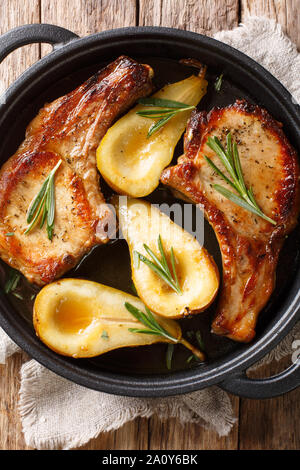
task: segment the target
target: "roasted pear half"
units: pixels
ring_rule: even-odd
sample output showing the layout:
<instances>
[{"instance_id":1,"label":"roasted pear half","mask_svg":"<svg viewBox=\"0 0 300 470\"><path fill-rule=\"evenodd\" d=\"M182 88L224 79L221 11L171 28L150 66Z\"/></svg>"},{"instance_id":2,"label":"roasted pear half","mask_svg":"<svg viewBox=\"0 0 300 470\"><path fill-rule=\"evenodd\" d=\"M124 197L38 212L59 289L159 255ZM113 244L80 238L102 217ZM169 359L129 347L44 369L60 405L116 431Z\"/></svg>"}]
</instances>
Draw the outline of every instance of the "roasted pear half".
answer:
<instances>
[{"instance_id":1,"label":"roasted pear half","mask_svg":"<svg viewBox=\"0 0 300 470\"><path fill-rule=\"evenodd\" d=\"M171 162L175 147L186 127L187 122L191 114L191 110L180 112L173 117L156 132L148 137L149 129L158 119L140 116L136 113L146 108L140 103L120 119L110 128L102 140L97 151L97 163L99 171L110 186L118 193L136 197L142 197L151 193L158 185L162 170ZM205 71L203 67L198 76L193 75L186 79L166 86L152 96L155 98L177 101L195 107L206 93L207 82L204 77Z\"/></svg>"},{"instance_id":2,"label":"roasted pear half","mask_svg":"<svg viewBox=\"0 0 300 470\"><path fill-rule=\"evenodd\" d=\"M138 294L141 299L150 310L164 317L171 318L181 318L187 315L199 313L209 306L215 297L219 286L219 277L218 270L212 258L193 236L178 225L172 222L170 218L156 207L145 201L122 196L113 198L117 211L121 230L129 246L132 270L132 278ZM162 250L170 273L176 287L170 286L157 270L153 269L153 264L159 265L159 261L163 261ZM152 266L145 262L144 257L152 262ZM158 262L154 262L156 257Z\"/></svg>"},{"instance_id":3,"label":"roasted pear half","mask_svg":"<svg viewBox=\"0 0 300 470\"><path fill-rule=\"evenodd\" d=\"M37 296L34 305L33 323L38 337L51 349L60 354L77 358L98 356L111 350L123 347L148 345L159 342L169 342L166 338L153 334L140 334L129 331L129 328L146 329L125 307L126 302L145 312L145 308L142 302L136 297L110 287L94 282L77 279L63 279L48 285L41 290ZM175 322L154 316L162 327L169 332L171 336L181 342L181 327Z\"/></svg>"},{"instance_id":4,"label":"roasted pear half","mask_svg":"<svg viewBox=\"0 0 300 470\"><path fill-rule=\"evenodd\" d=\"M60 354L75 358L92 357L100 355L114 349L147 345L160 342L180 343L188 349L201 361L205 360L204 354L183 338L180 326L174 321L159 317L148 310L138 298L118 290L95 282L77 279L63 279L48 285L42 289L35 299L33 321L37 335L49 348Z\"/></svg>"}]
</instances>

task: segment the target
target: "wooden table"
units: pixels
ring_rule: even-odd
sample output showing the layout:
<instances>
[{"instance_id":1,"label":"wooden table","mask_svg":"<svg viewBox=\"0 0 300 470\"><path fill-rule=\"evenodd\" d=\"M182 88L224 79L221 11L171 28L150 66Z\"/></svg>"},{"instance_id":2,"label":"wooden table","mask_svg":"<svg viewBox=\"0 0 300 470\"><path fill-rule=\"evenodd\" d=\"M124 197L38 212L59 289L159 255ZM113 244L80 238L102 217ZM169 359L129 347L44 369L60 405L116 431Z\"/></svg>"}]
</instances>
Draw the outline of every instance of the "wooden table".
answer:
<instances>
[{"instance_id":1,"label":"wooden table","mask_svg":"<svg viewBox=\"0 0 300 470\"><path fill-rule=\"evenodd\" d=\"M146 25L168 26L191 30L210 35L219 30L233 28L250 15L263 15L278 21L292 40L300 47L300 0L24 0L2 0L0 4L0 30L1 34L16 26L28 23L51 23L66 27L82 36L108 29L125 26ZM205 430L193 424L182 427L174 418L162 423L155 417L148 419L137 419L114 432L104 433L88 443L83 449L258 449L299 449L300 389L279 398L263 401L258 401L231 397L238 422L228 437L219 438L215 432ZM23 438L17 406L19 383L19 369L22 363L29 358L25 354L19 354L8 361L7 366L0 366L0 449L28 449ZM0 77L8 85L25 69L49 51L49 46L29 45L13 53L1 64ZM275 363L259 371L261 377L277 372L290 362L288 358L280 364Z\"/></svg>"}]
</instances>

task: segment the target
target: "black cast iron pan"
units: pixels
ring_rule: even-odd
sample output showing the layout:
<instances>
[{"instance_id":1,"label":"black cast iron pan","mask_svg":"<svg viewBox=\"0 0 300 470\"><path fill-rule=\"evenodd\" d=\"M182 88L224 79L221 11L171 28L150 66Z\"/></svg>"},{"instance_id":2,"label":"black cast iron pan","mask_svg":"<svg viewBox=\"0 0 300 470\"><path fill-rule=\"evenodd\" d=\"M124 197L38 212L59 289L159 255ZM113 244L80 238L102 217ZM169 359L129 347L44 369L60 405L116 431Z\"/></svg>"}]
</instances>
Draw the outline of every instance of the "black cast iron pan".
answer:
<instances>
[{"instance_id":1,"label":"black cast iron pan","mask_svg":"<svg viewBox=\"0 0 300 470\"><path fill-rule=\"evenodd\" d=\"M104 65L123 53L153 66L156 75L155 82L157 86L181 79L192 73L191 69L178 63L181 58L196 58L208 65L208 78L210 85L207 95L201 103L202 108L209 109L213 106L230 104L237 98L245 98L267 108L270 113L284 124L284 131L300 155L300 124L299 109L288 92L277 80L258 64L238 51L215 40L193 33L174 29L150 27L142 28L126 28L108 31L79 39L73 32L51 25L38 24L19 27L0 37L0 62L14 49L23 45L36 42L52 43L54 51L29 68L4 94L1 101L0 126L0 165L12 155L24 137L25 128L44 103L52 100L71 90ZM299 360L277 376L260 380L249 379L246 375L247 368L273 349L287 334L300 316L299 228L287 240L281 254L277 272L277 283L275 291L259 319L256 338L250 345L243 345L209 334L210 324L215 305L203 314L181 322L183 330L201 329L209 358L205 365L187 365L185 353L180 350L175 354L173 371L169 372L164 365L165 345L158 345L136 349L124 349L112 352L94 359L76 360L57 355L38 340L32 326L32 304L30 300L34 288L23 280L24 300L8 297L0 289L0 324L13 340L31 356L53 371L84 386L109 393L131 396L166 396L190 392L215 384L237 395L255 398L265 398L282 394L296 388L300 383ZM95 248L68 276L92 279L130 292L130 274L128 250L125 241L118 241L109 245ZM205 245L213 255L221 270L219 249L213 232L207 224L205 228ZM172 202L173 195L166 189L160 188L149 197L152 202ZM221 93L215 93L213 86L214 79L221 71L225 75ZM1 267L2 283L5 276L6 266L2 262ZM175 160L181 150L179 145ZM104 189L109 196L109 187Z\"/></svg>"}]
</instances>

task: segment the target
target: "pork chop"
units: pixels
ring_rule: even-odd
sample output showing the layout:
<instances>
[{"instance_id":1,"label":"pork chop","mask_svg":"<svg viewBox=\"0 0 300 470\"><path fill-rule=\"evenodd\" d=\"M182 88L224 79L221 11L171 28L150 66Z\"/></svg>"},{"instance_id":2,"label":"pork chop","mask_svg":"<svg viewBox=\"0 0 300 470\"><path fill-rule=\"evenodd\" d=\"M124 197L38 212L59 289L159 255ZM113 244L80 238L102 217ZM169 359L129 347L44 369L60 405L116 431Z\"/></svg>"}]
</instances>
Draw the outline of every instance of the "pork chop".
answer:
<instances>
[{"instance_id":1,"label":"pork chop","mask_svg":"<svg viewBox=\"0 0 300 470\"><path fill-rule=\"evenodd\" d=\"M185 149L184 156L180 158L177 165L164 170L161 179L163 183L177 190L191 201L203 205L206 217L216 233L222 255L223 271L223 280L217 312L212 327L214 333L226 336L237 341L248 342L254 337L257 316L268 300L274 288L276 267L279 253L286 235L296 226L299 209L299 169L297 155L282 131L281 124L274 120L266 110L245 101L239 101L225 108L215 108L208 114L204 112L194 112L189 122L185 136ZM212 168L205 159L206 154L226 175L226 170L214 152L207 144L208 137L216 136L226 146L226 136L229 130L238 146L242 169L247 188L252 188L256 201L265 214L277 222L275 226L269 222L242 208L224 197L211 186L217 184L233 189Z\"/></svg>"},{"instance_id":2,"label":"pork chop","mask_svg":"<svg viewBox=\"0 0 300 470\"><path fill-rule=\"evenodd\" d=\"M97 73L76 89L66 95L43 107L29 125L26 131L25 139L16 152L3 166L0 171L0 256L4 261L24 274L29 281L41 285L48 283L59 277L78 262L80 258L96 244L105 243L108 239L107 229L113 216L101 193L96 165L96 150L102 138L114 120L139 98L145 96L151 92L152 69L147 65L140 64L129 58L122 56ZM26 235L28 206L39 191L47 175L61 158L62 162L55 176L55 196L56 206L53 239L49 241L46 229L37 227Z\"/></svg>"}]
</instances>

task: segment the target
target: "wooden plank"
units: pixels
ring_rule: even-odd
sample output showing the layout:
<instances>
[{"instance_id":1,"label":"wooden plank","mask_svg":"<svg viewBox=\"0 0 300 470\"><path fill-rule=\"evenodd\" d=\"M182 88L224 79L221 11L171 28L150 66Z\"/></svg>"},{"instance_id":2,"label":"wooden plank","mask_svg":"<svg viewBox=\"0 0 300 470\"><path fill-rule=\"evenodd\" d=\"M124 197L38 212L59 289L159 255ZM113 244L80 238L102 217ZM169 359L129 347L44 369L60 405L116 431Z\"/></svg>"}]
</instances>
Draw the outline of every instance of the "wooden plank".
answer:
<instances>
[{"instance_id":1,"label":"wooden plank","mask_svg":"<svg viewBox=\"0 0 300 470\"><path fill-rule=\"evenodd\" d=\"M0 449L27 449L21 429L21 425L19 415L17 409L17 401L19 385L19 369L26 356L25 354L19 354L9 360L5 366L0 365ZM0 35L15 27L25 24L39 22L39 0L28 0L25 4L19 0L8 0L0 2ZM39 45L34 44L23 47L11 53L0 65L0 92L5 91L1 88L7 88L23 71L39 59Z\"/></svg>"},{"instance_id":2,"label":"wooden plank","mask_svg":"<svg viewBox=\"0 0 300 470\"><path fill-rule=\"evenodd\" d=\"M149 419L149 449L156 450L174 450L178 449L183 450L236 450L238 446L238 434L239 426L237 421L228 437L220 437L215 431L205 429L199 425L189 423L182 426L178 420L174 419L169 419L165 421L161 421L158 417L154 416ZM235 416L238 417L239 413L239 399L235 397L231 396Z\"/></svg>"},{"instance_id":3,"label":"wooden plank","mask_svg":"<svg viewBox=\"0 0 300 470\"><path fill-rule=\"evenodd\" d=\"M118 0L63 0L41 0L41 22L46 22L51 23L71 29L78 35L83 36L104 30L127 26L131 26L135 25L136 19L136 0L130 0L122 1Z\"/></svg>"},{"instance_id":4,"label":"wooden plank","mask_svg":"<svg viewBox=\"0 0 300 470\"><path fill-rule=\"evenodd\" d=\"M39 23L39 0L29 0L24 8L24 3L19 0L0 1L0 35L18 26L29 23ZM6 88L27 68L39 59L39 46L35 44L23 47L13 52L1 63L0 72L1 85Z\"/></svg>"},{"instance_id":5,"label":"wooden plank","mask_svg":"<svg viewBox=\"0 0 300 470\"><path fill-rule=\"evenodd\" d=\"M264 16L275 20L282 25L283 29L291 39L291 40L297 44L298 49L300 49L300 17L299 0L241 0L241 18L243 22L249 15L260 16Z\"/></svg>"},{"instance_id":6,"label":"wooden plank","mask_svg":"<svg viewBox=\"0 0 300 470\"><path fill-rule=\"evenodd\" d=\"M126 2L118 0L63 0L41 0L41 23L49 23L61 26L71 30L80 36L84 36L105 30L126 26L135 26L136 22L136 0L127 0ZM41 51L43 56L51 51L51 46L47 45L42 45Z\"/></svg>"},{"instance_id":7,"label":"wooden plank","mask_svg":"<svg viewBox=\"0 0 300 470\"><path fill-rule=\"evenodd\" d=\"M238 25L239 9L239 0L188 0L140 0L139 17L139 26L149 25L174 27L198 32L204 34L211 35L215 32L225 28L230 29Z\"/></svg>"},{"instance_id":8,"label":"wooden plank","mask_svg":"<svg viewBox=\"0 0 300 470\"><path fill-rule=\"evenodd\" d=\"M62 26L71 30L80 36L84 36L105 30L128 26L135 26L136 22L136 0L127 0L126 2L118 0L63 0L41 0L41 22L46 22Z\"/></svg>"},{"instance_id":9,"label":"wooden plank","mask_svg":"<svg viewBox=\"0 0 300 470\"><path fill-rule=\"evenodd\" d=\"M81 450L106 450L110 449L117 450L143 450L148 449L148 420L144 418L136 418L134 421L127 423L122 427L115 431L101 433L97 438L92 440L84 446L79 449Z\"/></svg>"},{"instance_id":10,"label":"wooden plank","mask_svg":"<svg viewBox=\"0 0 300 470\"><path fill-rule=\"evenodd\" d=\"M18 394L19 390L19 373L22 363L29 358L24 354L18 354L8 360L5 365L0 365L0 450L9 450L30 449L26 445L23 435L20 418L17 407Z\"/></svg>"},{"instance_id":11,"label":"wooden plank","mask_svg":"<svg viewBox=\"0 0 300 470\"><path fill-rule=\"evenodd\" d=\"M240 407L240 448L250 450L255 449L259 450L280 449L298 450L300 446L300 430L299 426L300 414L300 388L283 396L267 400L256 400L242 399ZM279 363L274 362L270 365L266 365L250 375L251 377L262 378L278 373L291 365L291 358L287 357Z\"/></svg>"}]
</instances>

